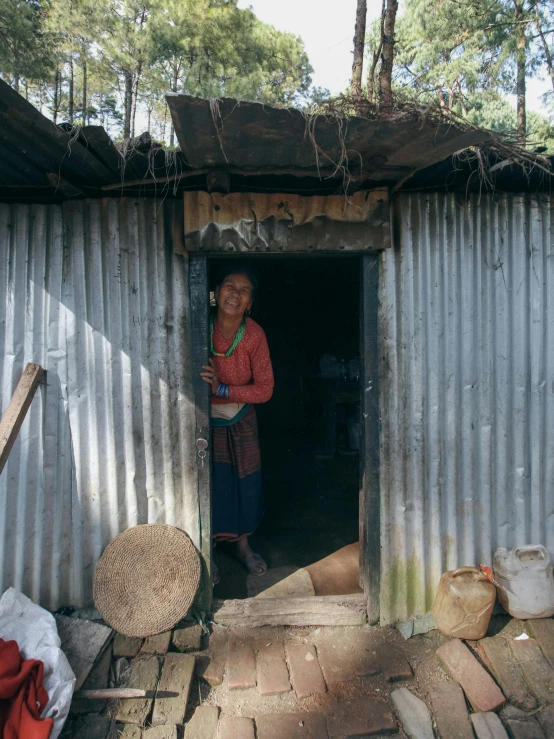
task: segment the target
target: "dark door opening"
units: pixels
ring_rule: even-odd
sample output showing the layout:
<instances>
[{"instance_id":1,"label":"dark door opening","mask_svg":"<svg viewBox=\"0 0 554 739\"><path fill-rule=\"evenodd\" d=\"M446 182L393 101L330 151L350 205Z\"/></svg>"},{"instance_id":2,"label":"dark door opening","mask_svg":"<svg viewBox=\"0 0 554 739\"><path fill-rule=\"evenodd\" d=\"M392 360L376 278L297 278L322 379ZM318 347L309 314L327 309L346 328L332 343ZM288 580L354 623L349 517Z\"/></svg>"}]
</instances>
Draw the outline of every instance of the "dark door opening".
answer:
<instances>
[{"instance_id":1,"label":"dark door opening","mask_svg":"<svg viewBox=\"0 0 554 739\"><path fill-rule=\"evenodd\" d=\"M225 546L218 545L214 552L221 582L213 589L216 598L246 598L269 590L274 597L309 595L338 595L361 592L359 585L360 401L360 257L262 257L240 262L254 270L259 281L259 289L251 317L263 327L268 339L275 376L275 393L268 403L257 406L266 512L262 523L251 539L252 548L263 556L270 568L264 577L250 577ZM214 289L219 274L230 264L238 265L236 257L209 259L210 290Z\"/></svg>"}]
</instances>

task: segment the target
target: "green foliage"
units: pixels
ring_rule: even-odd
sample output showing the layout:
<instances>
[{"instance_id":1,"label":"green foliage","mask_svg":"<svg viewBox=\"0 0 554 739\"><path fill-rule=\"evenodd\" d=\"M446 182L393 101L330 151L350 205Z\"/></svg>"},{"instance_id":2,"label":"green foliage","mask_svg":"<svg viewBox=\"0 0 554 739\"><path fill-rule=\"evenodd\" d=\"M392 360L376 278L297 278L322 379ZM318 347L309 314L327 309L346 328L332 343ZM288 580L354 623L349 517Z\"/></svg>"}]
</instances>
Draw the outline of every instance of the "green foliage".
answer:
<instances>
[{"instance_id":1,"label":"green foliage","mask_svg":"<svg viewBox=\"0 0 554 739\"><path fill-rule=\"evenodd\" d=\"M50 50L51 41L44 27L44 18L48 8L38 1L28 0L0 0L0 71L17 89L23 77L32 81L44 78L50 70L53 64L53 57Z\"/></svg>"}]
</instances>

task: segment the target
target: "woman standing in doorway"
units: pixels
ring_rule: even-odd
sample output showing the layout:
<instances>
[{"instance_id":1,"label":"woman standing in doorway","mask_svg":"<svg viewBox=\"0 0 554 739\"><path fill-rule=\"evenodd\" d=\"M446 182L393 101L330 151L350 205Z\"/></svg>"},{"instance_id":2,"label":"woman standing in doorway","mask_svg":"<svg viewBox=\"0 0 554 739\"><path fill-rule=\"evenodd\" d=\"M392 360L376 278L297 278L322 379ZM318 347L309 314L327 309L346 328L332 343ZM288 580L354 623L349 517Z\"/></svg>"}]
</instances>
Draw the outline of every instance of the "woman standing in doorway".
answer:
<instances>
[{"instance_id":1,"label":"woman standing in doorway","mask_svg":"<svg viewBox=\"0 0 554 739\"><path fill-rule=\"evenodd\" d=\"M212 502L212 528L214 541L236 542L238 558L252 575L263 575L268 569L261 556L252 551L247 538L259 525L264 512L261 484L261 464L256 415L254 404L266 402L272 397L274 380L267 341L263 329L249 317L255 293L256 279L248 270L228 269L215 290L216 310L210 321L210 365L203 367L202 378L212 387L211 422L213 431ZM218 581L218 571L214 569L214 583Z\"/></svg>"}]
</instances>

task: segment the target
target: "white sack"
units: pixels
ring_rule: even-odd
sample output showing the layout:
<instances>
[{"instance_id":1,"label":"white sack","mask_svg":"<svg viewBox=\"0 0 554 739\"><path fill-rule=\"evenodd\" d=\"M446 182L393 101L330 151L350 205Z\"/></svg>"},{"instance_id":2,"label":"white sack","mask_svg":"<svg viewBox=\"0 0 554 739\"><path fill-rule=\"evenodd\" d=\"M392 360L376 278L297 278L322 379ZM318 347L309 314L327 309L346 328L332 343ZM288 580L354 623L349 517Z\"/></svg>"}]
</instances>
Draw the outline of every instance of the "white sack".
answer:
<instances>
[{"instance_id":1,"label":"white sack","mask_svg":"<svg viewBox=\"0 0 554 739\"><path fill-rule=\"evenodd\" d=\"M62 729L70 708L75 681L75 676L64 653L60 648L60 641L55 620L52 614L34 603L24 595L13 588L9 588L0 599L0 637L6 641L15 640L24 659L38 659L44 663L44 685L49 697L49 701L41 717L55 719L50 739L57 739Z\"/></svg>"}]
</instances>

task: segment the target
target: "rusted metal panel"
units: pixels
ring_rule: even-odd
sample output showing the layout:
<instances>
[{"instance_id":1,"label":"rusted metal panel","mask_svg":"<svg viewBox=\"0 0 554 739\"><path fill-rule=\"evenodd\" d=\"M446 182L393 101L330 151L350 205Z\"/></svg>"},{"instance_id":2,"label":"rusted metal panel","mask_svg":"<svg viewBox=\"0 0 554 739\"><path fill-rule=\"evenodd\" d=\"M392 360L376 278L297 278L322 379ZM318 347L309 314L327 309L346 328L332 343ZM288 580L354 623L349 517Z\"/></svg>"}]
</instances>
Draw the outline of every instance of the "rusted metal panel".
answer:
<instances>
[{"instance_id":1,"label":"rusted metal panel","mask_svg":"<svg viewBox=\"0 0 554 739\"><path fill-rule=\"evenodd\" d=\"M490 564L496 547L540 542L554 552L554 337L551 318L554 305L553 210L549 198L513 195L456 196L416 194L395 197L395 248L381 254L379 339L380 343L381 473L381 542L382 548L381 621L385 624L424 614L431 609L441 572L464 565Z\"/></svg>"},{"instance_id":2,"label":"rusted metal panel","mask_svg":"<svg viewBox=\"0 0 554 739\"><path fill-rule=\"evenodd\" d=\"M0 413L5 409L26 361L37 362L46 368L46 383L34 400L0 479L0 591L12 584L48 608L89 603L95 566L106 545L122 530L139 523L164 522L186 529L198 545L202 535L197 502L192 383L188 367L189 347L188 260L182 254L182 201L124 199L84 201L58 206L0 206L0 282L4 299L0 304L0 340L2 348Z\"/></svg>"},{"instance_id":3,"label":"rusted metal panel","mask_svg":"<svg viewBox=\"0 0 554 739\"><path fill-rule=\"evenodd\" d=\"M368 251L390 247L390 226L387 189L377 189L365 193L359 192L351 196L329 196L303 197L298 195L241 193L222 195L216 193L188 192L184 194L185 226L185 249L190 252L302 252L339 250L350 251Z\"/></svg>"}]
</instances>

